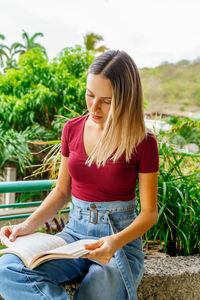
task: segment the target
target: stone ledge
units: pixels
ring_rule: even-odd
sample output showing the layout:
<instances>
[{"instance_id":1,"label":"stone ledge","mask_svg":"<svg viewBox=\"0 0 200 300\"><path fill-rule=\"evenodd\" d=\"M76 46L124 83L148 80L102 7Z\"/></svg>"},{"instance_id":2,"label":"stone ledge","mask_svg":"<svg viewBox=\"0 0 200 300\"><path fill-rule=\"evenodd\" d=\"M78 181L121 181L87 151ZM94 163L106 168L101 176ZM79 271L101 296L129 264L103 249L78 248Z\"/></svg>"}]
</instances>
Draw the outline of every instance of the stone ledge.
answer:
<instances>
[{"instance_id":1,"label":"stone ledge","mask_svg":"<svg viewBox=\"0 0 200 300\"><path fill-rule=\"evenodd\" d=\"M195 255L191 256L163 257L152 257L150 256L145 259L145 265L144 275L142 280L137 290L138 296L138 300L200 300L200 255ZM66 282L64 285L68 292L71 298L79 285L82 279L78 279L67 284ZM0 300L4 299L0 297Z\"/></svg>"},{"instance_id":2,"label":"stone ledge","mask_svg":"<svg viewBox=\"0 0 200 300\"><path fill-rule=\"evenodd\" d=\"M145 266L144 274L141 282L137 290L138 300L200 300L200 255L196 255L192 256L162 257L157 256L157 257L146 256L145 262L144 266ZM64 285L68 292L71 298L80 283L81 279L70 282L72 283L65 283Z\"/></svg>"},{"instance_id":3,"label":"stone ledge","mask_svg":"<svg viewBox=\"0 0 200 300\"><path fill-rule=\"evenodd\" d=\"M138 300L200 300L200 255L195 255L193 256L186 256L168 257L164 258L160 257L145 259L145 269L143 278L139 286L137 291L138 295Z\"/></svg>"}]
</instances>

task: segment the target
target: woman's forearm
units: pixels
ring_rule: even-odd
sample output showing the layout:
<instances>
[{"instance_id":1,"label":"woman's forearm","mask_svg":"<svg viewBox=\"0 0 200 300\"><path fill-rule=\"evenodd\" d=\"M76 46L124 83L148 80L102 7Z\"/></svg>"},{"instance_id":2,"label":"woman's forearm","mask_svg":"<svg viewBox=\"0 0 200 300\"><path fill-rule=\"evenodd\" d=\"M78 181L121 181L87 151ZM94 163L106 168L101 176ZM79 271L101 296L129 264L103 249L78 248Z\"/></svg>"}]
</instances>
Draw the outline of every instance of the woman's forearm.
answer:
<instances>
[{"instance_id":1,"label":"woman's forearm","mask_svg":"<svg viewBox=\"0 0 200 300\"><path fill-rule=\"evenodd\" d=\"M117 248L118 250L125 245L130 242L141 236L146 232L157 222L158 216L157 212L154 212L147 211L143 212L140 212L140 213L132 223L126 228L119 232L113 236L116 242Z\"/></svg>"},{"instance_id":2,"label":"woman's forearm","mask_svg":"<svg viewBox=\"0 0 200 300\"><path fill-rule=\"evenodd\" d=\"M29 224L33 229L33 231L37 230L40 226L42 226L45 222L56 214L63 206L69 199L71 195L71 192L68 192L68 194L63 194L56 188L49 193L49 194L35 212L30 215L25 221L25 223Z\"/></svg>"}]
</instances>

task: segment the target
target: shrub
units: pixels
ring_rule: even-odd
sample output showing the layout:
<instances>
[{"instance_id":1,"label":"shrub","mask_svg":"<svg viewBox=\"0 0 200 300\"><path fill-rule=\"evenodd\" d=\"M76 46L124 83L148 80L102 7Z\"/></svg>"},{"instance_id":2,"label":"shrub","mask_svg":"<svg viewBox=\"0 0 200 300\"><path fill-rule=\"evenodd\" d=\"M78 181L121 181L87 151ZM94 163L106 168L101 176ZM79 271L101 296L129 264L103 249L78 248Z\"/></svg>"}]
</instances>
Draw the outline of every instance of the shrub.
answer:
<instances>
[{"instance_id":1,"label":"shrub","mask_svg":"<svg viewBox=\"0 0 200 300\"><path fill-rule=\"evenodd\" d=\"M200 248L200 217L199 219L200 211L200 184L199 186L200 179L198 165L196 163L196 172L185 176L182 171L184 163L184 158L191 160L199 159L200 155L183 153L176 150L169 144L165 142L162 142L164 136L158 136L160 161L158 181L158 204L159 218L155 225L144 235L145 239L145 243L150 239L164 241L164 248L163 250L171 255L190 255L199 252ZM139 192L137 186L137 195L139 198Z\"/></svg>"}]
</instances>

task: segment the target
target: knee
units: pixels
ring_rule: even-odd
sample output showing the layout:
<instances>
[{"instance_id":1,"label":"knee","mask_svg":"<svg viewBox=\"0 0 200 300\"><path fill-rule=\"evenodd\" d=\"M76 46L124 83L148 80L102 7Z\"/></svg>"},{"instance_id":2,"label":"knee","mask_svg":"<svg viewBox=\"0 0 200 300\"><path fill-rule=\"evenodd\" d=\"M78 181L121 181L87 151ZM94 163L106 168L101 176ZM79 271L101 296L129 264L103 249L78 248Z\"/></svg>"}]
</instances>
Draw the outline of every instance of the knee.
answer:
<instances>
[{"instance_id":1,"label":"knee","mask_svg":"<svg viewBox=\"0 0 200 300\"><path fill-rule=\"evenodd\" d=\"M108 299L113 300L122 299L126 299L126 290L121 276L117 269L112 268L105 265L102 267L97 264L93 264L88 273L83 280L76 292L74 299L79 300L84 299L97 300Z\"/></svg>"}]
</instances>

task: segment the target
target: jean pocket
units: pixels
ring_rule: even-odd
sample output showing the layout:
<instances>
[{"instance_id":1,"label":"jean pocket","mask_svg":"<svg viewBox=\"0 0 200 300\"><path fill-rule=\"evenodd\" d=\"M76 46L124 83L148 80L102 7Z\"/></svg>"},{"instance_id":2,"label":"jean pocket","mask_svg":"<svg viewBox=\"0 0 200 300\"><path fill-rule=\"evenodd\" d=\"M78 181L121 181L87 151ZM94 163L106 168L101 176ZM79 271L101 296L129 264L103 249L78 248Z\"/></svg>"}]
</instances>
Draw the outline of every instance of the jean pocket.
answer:
<instances>
[{"instance_id":1,"label":"jean pocket","mask_svg":"<svg viewBox=\"0 0 200 300\"><path fill-rule=\"evenodd\" d=\"M116 214L112 219L112 220L114 227L118 230L116 231L120 231L124 229L130 225L135 219L137 217L135 213L131 212L130 213L126 213L126 214L122 216L124 217L120 216L116 216Z\"/></svg>"}]
</instances>

